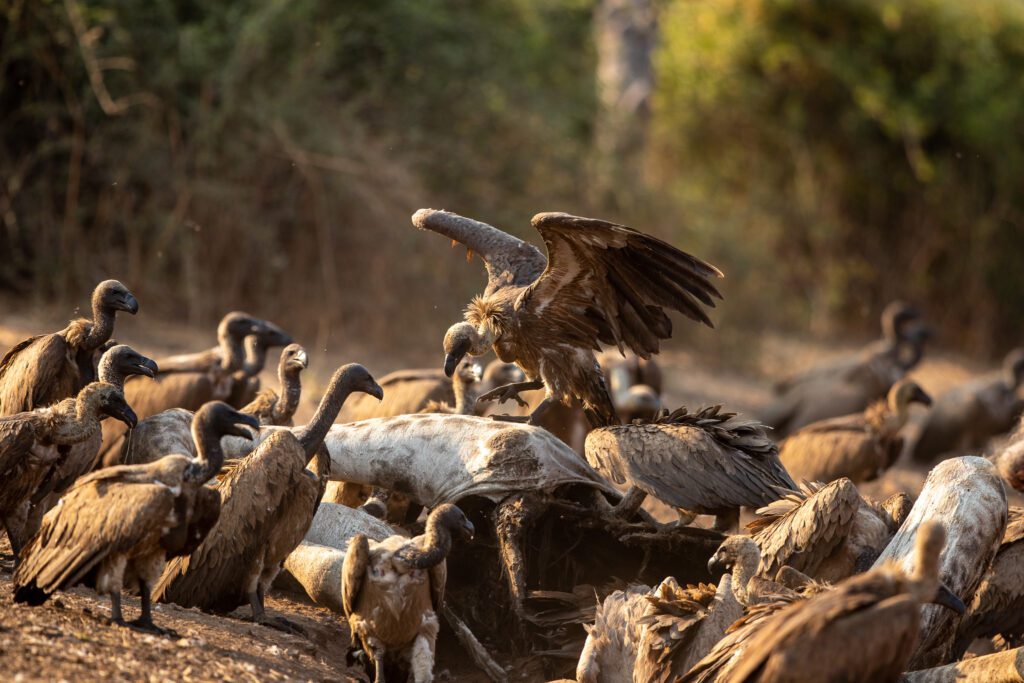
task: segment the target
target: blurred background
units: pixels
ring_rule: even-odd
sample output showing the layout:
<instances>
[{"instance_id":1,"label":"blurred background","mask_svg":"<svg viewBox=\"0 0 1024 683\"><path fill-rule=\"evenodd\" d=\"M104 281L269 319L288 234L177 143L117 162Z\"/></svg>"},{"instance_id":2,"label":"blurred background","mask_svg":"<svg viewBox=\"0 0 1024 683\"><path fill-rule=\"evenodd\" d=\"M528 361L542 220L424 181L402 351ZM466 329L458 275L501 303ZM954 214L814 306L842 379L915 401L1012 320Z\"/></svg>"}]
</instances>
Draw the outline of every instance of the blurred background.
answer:
<instances>
[{"instance_id":1,"label":"blurred background","mask_svg":"<svg viewBox=\"0 0 1024 683\"><path fill-rule=\"evenodd\" d=\"M559 210L616 220L666 239L720 266L727 275L713 333L679 323L675 343L735 369L757 369L761 344L778 336L843 342L877 337L880 308L897 296L918 304L938 329L937 343L987 363L1024 339L1024 4L1016 0L556 0L146 0L0 0L0 300L9 318L46 312L63 321L101 279L117 276L134 290L143 307L131 330L199 330L208 338L223 312L237 307L273 320L320 347L384 354L395 363L440 363L440 335L484 282L483 268L437 236L412 229L409 214L424 206L458 211L536 241L528 219L538 211Z\"/></svg>"}]
</instances>

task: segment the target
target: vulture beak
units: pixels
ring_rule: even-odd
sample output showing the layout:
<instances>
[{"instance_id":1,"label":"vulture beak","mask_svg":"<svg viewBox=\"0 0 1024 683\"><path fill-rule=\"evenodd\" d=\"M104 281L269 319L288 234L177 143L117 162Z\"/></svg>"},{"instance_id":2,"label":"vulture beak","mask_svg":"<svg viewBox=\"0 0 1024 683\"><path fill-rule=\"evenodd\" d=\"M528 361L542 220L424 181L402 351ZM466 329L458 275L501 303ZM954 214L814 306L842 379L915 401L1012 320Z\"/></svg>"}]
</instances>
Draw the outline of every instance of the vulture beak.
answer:
<instances>
[{"instance_id":1,"label":"vulture beak","mask_svg":"<svg viewBox=\"0 0 1024 683\"><path fill-rule=\"evenodd\" d=\"M259 434L260 424L257 418L246 413L236 412L232 419L233 424L226 430L225 434L239 437L247 439L255 439ZM245 428L246 426L252 428L253 432Z\"/></svg>"},{"instance_id":2,"label":"vulture beak","mask_svg":"<svg viewBox=\"0 0 1024 683\"><path fill-rule=\"evenodd\" d=\"M916 402L926 406L931 406L933 402L932 398L922 389L919 386L910 398L910 402Z\"/></svg>"},{"instance_id":3,"label":"vulture beak","mask_svg":"<svg viewBox=\"0 0 1024 683\"><path fill-rule=\"evenodd\" d=\"M303 350L296 352L294 360L304 369L308 368L308 354Z\"/></svg>"},{"instance_id":4,"label":"vulture beak","mask_svg":"<svg viewBox=\"0 0 1024 683\"><path fill-rule=\"evenodd\" d=\"M102 407L103 412L109 416L119 420L126 424L132 430L138 423L137 415L123 398L118 398Z\"/></svg>"},{"instance_id":5,"label":"vulture beak","mask_svg":"<svg viewBox=\"0 0 1024 683\"><path fill-rule=\"evenodd\" d=\"M381 386L374 381L371 380L371 386L368 387L365 392L366 393L374 397L380 402L384 396L384 392Z\"/></svg>"},{"instance_id":6,"label":"vulture beak","mask_svg":"<svg viewBox=\"0 0 1024 683\"><path fill-rule=\"evenodd\" d=\"M729 569L723 560L722 560L717 553L709 559L707 566L708 571L711 575L716 577L728 573Z\"/></svg>"},{"instance_id":7,"label":"vulture beak","mask_svg":"<svg viewBox=\"0 0 1024 683\"><path fill-rule=\"evenodd\" d=\"M470 541L474 538L475 532L475 528L471 521L467 519L464 523L460 531L462 536L465 540Z\"/></svg>"},{"instance_id":8,"label":"vulture beak","mask_svg":"<svg viewBox=\"0 0 1024 683\"><path fill-rule=\"evenodd\" d=\"M151 359L147 358L142 358L135 366L136 374L143 375L153 379L159 371L157 363Z\"/></svg>"},{"instance_id":9,"label":"vulture beak","mask_svg":"<svg viewBox=\"0 0 1024 683\"><path fill-rule=\"evenodd\" d=\"M966 607L959 597L952 592L946 585L941 583L933 603L947 608L961 615L965 613Z\"/></svg>"},{"instance_id":10,"label":"vulture beak","mask_svg":"<svg viewBox=\"0 0 1024 683\"><path fill-rule=\"evenodd\" d=\"M116 306L117 310L121 310L133 315L137 313L139 309L139 305L137 299L130 293L126 293L122 301L118 302Z\"/></svg>"},{"instance_id":11,"label":"vulture beak","mask_svg":"<svg viewBox=\"0 0 1024 683\"><path fill-rule=\"evenodd\" d=\"M444 364L444 372L447 377L452 377L454 373L465 354L466 353L457 353L454 352L446 354Z\"/></svg>"},{"instance_id":12,"label":"vulture beak","mask_svg":"<svg viewBox=\"0 0 1024 683\"><path fill-rule=\"evenodd\" d=\"M266 346L274 347L279 346L283 347L293 342L293 338L289 334L279 327L267 321L262 321L263 328L260 332Z\"/></svg>"}]
</instances>

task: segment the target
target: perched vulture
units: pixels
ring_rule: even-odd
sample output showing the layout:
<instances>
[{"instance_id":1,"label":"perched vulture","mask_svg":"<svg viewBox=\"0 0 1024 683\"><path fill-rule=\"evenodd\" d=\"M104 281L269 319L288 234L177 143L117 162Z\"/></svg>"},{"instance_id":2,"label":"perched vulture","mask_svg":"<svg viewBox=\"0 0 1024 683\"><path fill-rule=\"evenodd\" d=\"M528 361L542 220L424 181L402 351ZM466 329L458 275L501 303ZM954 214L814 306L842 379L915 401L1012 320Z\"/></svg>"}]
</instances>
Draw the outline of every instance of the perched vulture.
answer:
<instances>
[{"instance_id":1,"label":"perched vulture","mask_svg":"<svg viewBox=\"0 0 1024 683\"><path fill-rule=\"evenodd\" d=\"M107 280L97 285L92 296L92 320L82 319L75 320L59 332L32 337L17 344L0 361L0 416L30 411L76 395L84 386L95 379L94 354L112 336L117 310L135 314L138 310L138 302L128 289L117 280Z\"/></svg>"},{"instance_id":2,"label":"perched vulture","mask_svg":"<svg viewBox=\"0 0 1024 683\"><path fill-rule=\"evenodd\" d=\"M909 576L894 565L889 564L847 580L833 589L807 599L796 601L769 616L761 628L751 635L740 653L717 677L717 681L772 683L818 680L879 683L898 681L912 654L921 618L921 606L930 602L963 613L963 603L939 582L939 556L945 542L945 533L940 523L925 523L919 533L914 574ZM708 657L682 680L702 681L701 669Z\"/></svg>"},{"instance_id":3,"label":"perched vulture","mask_svg":"<svg viewBox=\"0 0 1024 683\"><path fill-rule=\"evenodd\" d=\"M524 390L545 388L546 398L529 417L533 424L551 403L579 401L594 428L619 423L594 353L603 344L629 348L644 359L659 351L659 342L672 336L672 324L664 309L677 310L696 322L712 325L702 305L712 307L719 294L711 280L722 275L718 269L660 240L618 224L560 213L540 213L531 220L547 246L547 260L537 248L486 224L443 211L422 209L412 216L414 225L458 241L483 258L488 272L488 284L483 295L473 299L466 312L466 322L451 326L444 339L445 372L450 376L465 355L482 355L491 345L501 360L518 364L529 381L500 388L481 397L508 400Z\"/></svg>"},{"instance_id":4,"label":"perched vulture","mask_svg":"<svg viewBox=\"0 0 1024 683\"><path fill-rule=\"evenodd\" d=\"M247 602L251 606L253 619L256 623L293 629L293 625L282 619L272 620L265 616L264 596L288 554L298 546L311 524L323 491L322 486L329 471L330 457L322 446L324 438L348 395L356 390L381 396L382 390L363 366L351 363L337 370L311 422L295 434L285 428L274 431L250 453L232 464L221 477L217 486L221 494L222 506L218 520L203 542L189 555L176 558L169 563L154 591L154 599L226 614ZM307 470L315 455L314 474Z\"/></svg>"},{"instance_id":5,"label":"perched vulture","mask_svg":"<svg viewBox=\"0 0 1024 683\"><path fill-rule=\"evenodd\" d=\"M282 350L278 368L278 377L280 385L280 393L271 388L260 390L251 401L242 408L241 412L254 415L262 425L292 426L294 414L298 408L301 396L301 372L308 367L308 356L306 351L300 344L290 344Z\"/></svg>"},{"instance_id":6,"label":"perched vulture","mask_svg":"<svg viewBox=\"0 0 1024 683\"><path fill-rule=\"evenodd\" d=\"M71 446L86 441L99 432L101 416L110 415L130 425L135 425L135 416L118 388L101 382L94 382L83 388L75 398L68 398L50 406L0 418L0 515L7 529L13 551L17 555L23 544L25 504L55 467L60 467Z\"/></svg>"},{"instance_id":7,"label":"perched vulture","mask_svg":"<svg viewBox=\"0 0 1024 683\"><path fill-rule=\"evenodd\" d=\"M795 489L796 485L779 462L777 449L758 422L738 419L734 413L722 413L719 405L690 414L684 407L662 416L657 422L606 427L592 431L586 439L586 459L600 472L618 484L629 484L635 495L628 496L630 505L639 505L646 493L674 507L694 513L718 515L715 529L723 530L736 526L740 506L759 507L778 499L785 491Z\"/></svg>"},{"instance_id":8,"label":"perched vulture","mask_svg":"<svg viewBox=\"0 0 1024 683\"><path fill-rule=\"evenodd\" d=\"M385 668L391 666L408 670L408 679L421 683L433 680L435 644L439 627L438 614L443 604L447 570L445 560L451 548L453 532L467 540L473 537L474 527L459 508L451 504L441 504L428 517L425 534L410 539L396 534L378 543L359 533L350 540L342 571L342 588L343 606L353 638L373 665L376 681L383 682Z\"/></svg>"},{"instance_id":9,"label":"perched vulture","mask_svg":"<svg viewBox=\"0 0 1024 683\"><path fill-rule=\"evenodd\" d=\"M757 511L759 517L747 526L761 552L760 575L773 577L786 565L817 579L834 583L855 573L869 568L902 524L910 510L910 499L904 494L895 494L880 505L867 502L848 478L843 477L826 485L805 483L801 488Z\"/></svg>"},{"instance_id":10,"label":"perched vulture","mask_svg":"<svg viewBox=\"0 0 1024 683\"><path fill-rule=\"evenodd\" d=\"M967 614L960 622L953 651L954 660L961 658L975 639L999 636L1010 648L1024 645L1024 508L1010 507L1004 537L990 568L976 592Z\"/></svg>"},{"instance_id":11,"label":"perched vulture","mask_svg":"<svg viewBox=\"0 0 1024 683\"><path fill-rule=\"evenodd\" d=\"M141 629L157 630L152 620L150 591L162 571L167 557L187 550L201 534L200 526L208 529L220 499L202 485L216 474L224 460L219 441L224 435L250 436L242 426L259 427L255 419L218 402L204 405L197 414L193 429L199 453L198 459L172 454L150 464L106 468L79 479L56 507L44 516L42 527L21 554L22 561L14 576L15 601L40 606L52 593L84 583L111 597L111 622L123 625L120 595L125 581L137 582L141 598L141 616L131 623Z\"/></svg>"},{"instance_id":12,"label":"perched vulture","mask_svg":"<svg viewBox=\"0 0 1024 683\"><path fill-rule=\"evenodd\" d=\"M885 397L890 388L921 360L931 329L921 322L917 309L897 300L889 304L882 314L882 338L855 355L815 367L777 385L777 397L762 416L762 421L774 428L774 434L782 438L813 422L862 411L875 401Z\"/></svg>"},{"instance_id":13,"label":"perched vulture","mask_svg":"<svg viewBox=\"0 0 1024 683\"><path fill-rule=\"evenodd\" d=\"M944 453L969 451L983 448L991 438L1006 433L1013 428L1024 409L1024 398L1018 392L1024 379L1024 349L1014 349L1005 358L1001 372L971 381L940 396L925 418L919 436L913 445L912 456L917 462L930 462Z\"/></svg>"},{"instance_id":14,"label":"perched vulture","mask_svg":"<svg viewBox=\"0 0 1024 683\"><path fill-rule=\"evenodd\" d=\"M863 413L834 418L810 424L786 439L780 446L780 457L784 466L795 479L828 482L847 476L855 483L873 480L894 464L902 451L903 439L899 432L908 421L910 403L931 404L931 399L913 380L903 379L892 386L886 400L879 401L868 407Z\"/></svg>"}]
</instances>

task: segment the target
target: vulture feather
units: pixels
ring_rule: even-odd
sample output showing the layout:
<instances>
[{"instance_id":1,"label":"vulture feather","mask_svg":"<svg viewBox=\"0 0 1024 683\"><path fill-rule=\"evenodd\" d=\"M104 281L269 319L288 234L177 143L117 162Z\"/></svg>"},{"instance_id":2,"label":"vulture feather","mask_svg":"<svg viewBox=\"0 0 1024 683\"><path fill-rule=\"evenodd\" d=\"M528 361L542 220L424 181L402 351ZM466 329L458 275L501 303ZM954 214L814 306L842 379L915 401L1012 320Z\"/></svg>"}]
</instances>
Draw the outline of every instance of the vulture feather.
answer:
<instances>
[{"instance_id":1,"label":"vulture feather","mask_svg":"<svg viewBox=\"0 0 1024 683\"><path fill-rule=\"evenodd\" d=\"M304 348L298 344L290 344L282 350L278 368L278 376L280 387L280 393L271 388L260 390L240 411L255 416L262 425L292 426L294 414L298 408L301 396L301 372L308 367L308 356Z\"/></svg>"}]
</instances>

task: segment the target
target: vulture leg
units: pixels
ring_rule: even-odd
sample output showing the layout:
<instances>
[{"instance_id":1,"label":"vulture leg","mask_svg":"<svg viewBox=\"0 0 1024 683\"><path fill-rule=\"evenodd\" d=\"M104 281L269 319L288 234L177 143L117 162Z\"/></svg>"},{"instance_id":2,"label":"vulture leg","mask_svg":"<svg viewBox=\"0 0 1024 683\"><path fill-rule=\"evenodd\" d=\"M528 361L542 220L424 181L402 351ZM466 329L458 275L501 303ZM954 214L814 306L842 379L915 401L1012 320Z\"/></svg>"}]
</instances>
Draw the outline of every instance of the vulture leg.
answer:
<instances>
[{"instance_id":1,"label":"vulture leg","mask_svg":"<svg viewBox=\"0 0 1024 683\"><path fill-rule=\"evenodd\" d=\"M540 421L547 412L558 402L551 398L545 398L531 413L527 423L536 426L541 426Z\"/></svg>"},{"instance_id":2,"label":"vulture leg","mask_svg":"<svg viewBox=\"0 0 1024 683\"><path fill-rule=\"evenodd\" d=\"M522 547L524 530L528 528L529 524L541 514L543 510L539 499L532 493L520 493L509 497L497 506L494 513L495 524L499 545L501 560L513 601L514 611L521 627L524 622L523 604L527 595L526 584L526 568L525 557Z\"/></svg>"},{"instance_id":3,"label":"vulture leg","mask_svg":"<svg viewBox=\"0 0 1024 683\"><path fill-rule=\"evenodd\" d=\"M636 486L632 486L623 497L614 507L614 514L618 519L627 520L633 518L646 498L647 494Z\"/></svg>"},{"instance_id":4,"label":"vulture leg","mask_svg":"<svg viewBox=\"0 0 1024 683\"><path fill-rule=\"evenodd\" d=\"M8 536L14 558L14 563L15 569L20 563L20 552L28 540L29 537L25 535L27 529L29 512L29 503L25 500L14 512L3 519L3 523Z\"/></svg>"},{"instance_id":5,"label":"vulture leg","mask_svg":"<svg viewBox=\"0 0 1024 683\"><path fill-rule=\"evenodd\" d=\"M682 509L683 508L677 508L677 514L678 516L677 525L682 527L690 524L698 517L697 513Z\"/></svg>"},{"instance_id":6,"label":"vulture leg","mask_svg":"<svg viewBox=\"0 0 1024 683\"><path fill-rule=\"evenodd\" d=\"M152 610L151 589L141 578L138 583L140 597L141 615L137 618L127 624L141 631L145 631L161 635L176 635L172 630L160 628L154 624L152 616Z\"/></svg>"},{"instance_id":7,"label":"vulture leg","mask_svg":"<svg viewBox=\"0 0 1024 683\"><path fill-rule=\"evenodd\" d=\"M410 654L410 672L413 683L428 683L433 680L433 672L436 640L439 629L439 622L437 616L432 610L423 615L419 631L413 643Z\"/></svg>"},{"instance_id":8,"label":"vulture leg","mask_svg":"<svg viewBox=\"0 0 1024 683\"><path fill-rule=\"evenodd\" d=\"M496 388L485 393L478 397L477 401L492 401L497 400L500 404L510 400L514 400L522 407L527 407L529 404L518 395L522 392L543 389L545 384L540 380L534 380L507 384Z\"/></svg>"},{"instance_id":9,"label":"vulture leg","mask_svg":"<svg viewBox=\"0 0 1024 683\"><path fill-rule=\"evenodd\" d=\"M726 534L731 530L738 528L740 515L740 508L736 508L726 513L720 514L716 516L712 529Z\"/></svg>"},{"instance_id":10,"label":"vulture leg","mask_svg":"<svg viewBox=\"0 0 1024 683\"><path fill-rule=\"evenodd\" d=\"M308 636L306 630L297 624L281 616L270 617L265 612L265 588L262 582L258 582L255 590L249 593L249 600L252 611L253 622L266 627L295 635Z\"/></svg>"},{"instance_id":11,"label":"vulture leg","mask_svg":"<svg viewBox=\"0 0 1024 683\"><path fill-rule=\"evenodd\" d=\"M115 590L110 593L111 610L110 623L113 625L125 626L127 625L123 618L121 606L121 595L119 590Z\"/></svg>"}]
</instances>

